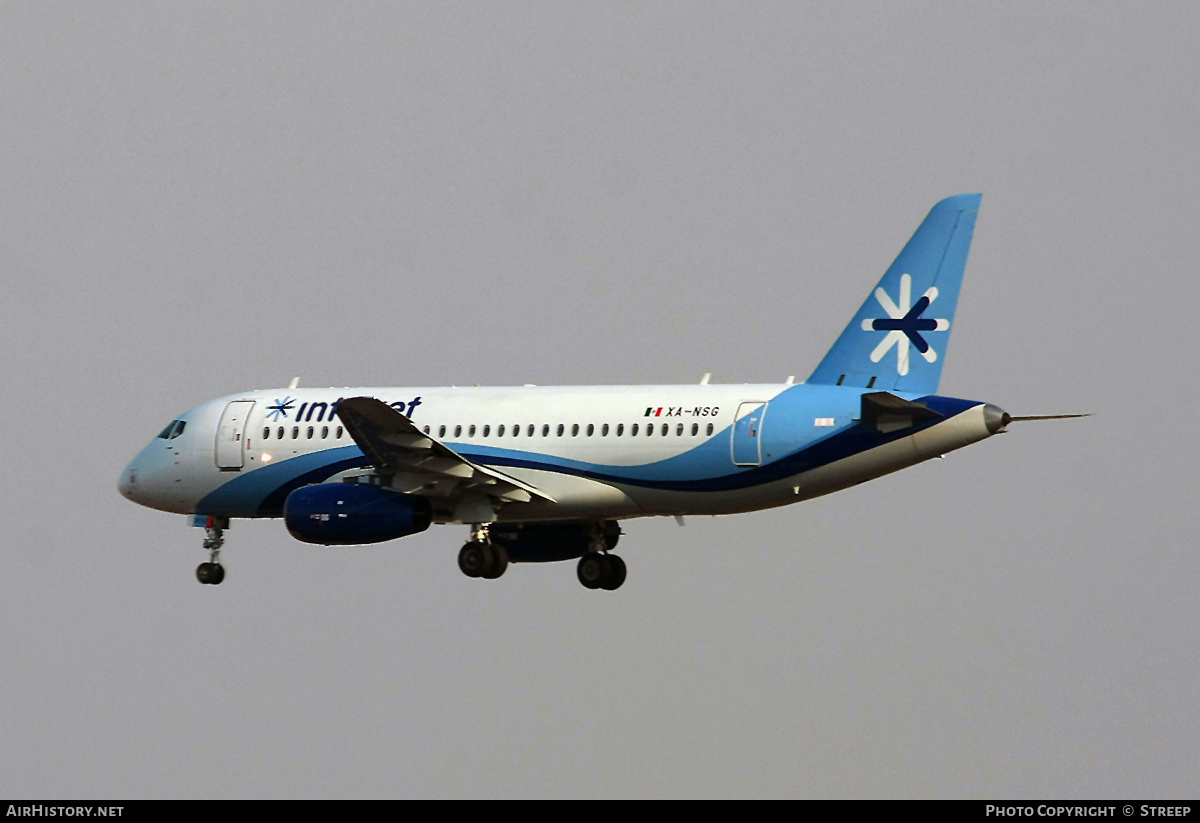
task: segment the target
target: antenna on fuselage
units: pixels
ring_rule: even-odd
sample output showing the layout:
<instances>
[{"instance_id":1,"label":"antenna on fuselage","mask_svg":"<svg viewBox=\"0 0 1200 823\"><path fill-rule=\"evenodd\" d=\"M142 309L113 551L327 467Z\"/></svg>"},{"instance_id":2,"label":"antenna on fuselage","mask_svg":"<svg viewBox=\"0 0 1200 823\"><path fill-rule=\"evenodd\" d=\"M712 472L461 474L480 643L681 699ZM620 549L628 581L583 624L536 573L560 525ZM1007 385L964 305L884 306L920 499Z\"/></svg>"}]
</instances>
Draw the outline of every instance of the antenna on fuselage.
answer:
<instances>
[{"instance_id":1,"label":"antenna on fuselage","mask_svg":"<svg viewBox=\"0 0 1200 823\"><path fill-rule=\"evenodd\" d=\"M288 386L288 389L293 389L297 388L299 380L299 376L294 376L291 380Z\"/></svg>"},{"instance_id":2,"label":"antenna on fuselage","mask_svg":"<svg viewBox=\"0 0 1200 823\"><path fill-rule=\"evenodd\" d=\"M711 373L705 373L700 381L700 385L708 385L711 377Z\"/></svg>"}]
</instances>

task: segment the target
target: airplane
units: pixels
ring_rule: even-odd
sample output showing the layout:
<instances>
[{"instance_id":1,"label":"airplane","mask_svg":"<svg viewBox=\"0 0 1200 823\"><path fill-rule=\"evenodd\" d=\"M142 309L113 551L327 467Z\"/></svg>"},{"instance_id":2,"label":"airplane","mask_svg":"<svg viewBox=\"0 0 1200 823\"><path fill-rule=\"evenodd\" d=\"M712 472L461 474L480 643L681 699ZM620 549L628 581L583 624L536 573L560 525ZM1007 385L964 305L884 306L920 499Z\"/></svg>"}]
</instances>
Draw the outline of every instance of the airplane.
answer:
<instances>
[{"instance_id":1,"label":"airplane","mask_svg":"<svg viewBox=\"0 0 1200 823\"><path fill-rule=\"evenodd\" d=\"M966 194L944 199L933 207L810 377L802 383L716 385L705 378L691 385L304 389L296 386L231 394L196 406L170 422L122 471L117 487L128 500L159 510L189 515L204 532L209 559L196 569L201 584L220 584L226 575L218 556L233 518L282 518L292 537L316 545L351 545L383 542L422 532L435 523L469 525L469 538L458 554L459 569L471 578L498 579L510 564L576 560L577 577L585 588L614 591L626 580L626 563L614 553L625 519L660 516L717 515L755 511L812 499L909 467L1001 433L1014 421L1087 415L1012 416L994 404L936 394L982 195Z\"/></svg>"}]
</instances>

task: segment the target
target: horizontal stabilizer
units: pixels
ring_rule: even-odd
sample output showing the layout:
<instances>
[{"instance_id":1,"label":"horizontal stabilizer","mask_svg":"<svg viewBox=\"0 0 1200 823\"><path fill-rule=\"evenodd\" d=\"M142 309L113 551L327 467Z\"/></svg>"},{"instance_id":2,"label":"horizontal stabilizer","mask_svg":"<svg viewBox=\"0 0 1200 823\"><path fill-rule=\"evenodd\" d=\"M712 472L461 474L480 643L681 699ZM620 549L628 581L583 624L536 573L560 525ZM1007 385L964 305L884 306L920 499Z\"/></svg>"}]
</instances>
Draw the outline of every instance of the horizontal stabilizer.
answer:
<instances>
[{"instance_id":1,"label":"horizontal stabilizer","mask_svg":"<svg viewBox=\"0 0 1200 823\"><path fill-rule=\"evenodd\" d=\"M872 392L861 396L861 420L863 424L871 426L884 433L910 427L921 421L941 418L943 415L920 404L909 401L887 392Z\"/></svg>"}]
</instances>

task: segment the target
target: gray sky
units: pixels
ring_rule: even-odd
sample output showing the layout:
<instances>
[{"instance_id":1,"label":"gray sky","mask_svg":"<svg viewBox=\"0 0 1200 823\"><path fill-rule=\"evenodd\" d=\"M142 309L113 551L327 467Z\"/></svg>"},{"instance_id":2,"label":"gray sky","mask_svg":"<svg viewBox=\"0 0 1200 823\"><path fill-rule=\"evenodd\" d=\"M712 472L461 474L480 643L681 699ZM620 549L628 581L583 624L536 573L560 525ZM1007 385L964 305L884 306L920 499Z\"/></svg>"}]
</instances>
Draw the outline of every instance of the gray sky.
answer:
<instances>
[{"instance_id":1,"label":"gray sky","mask_svg":"<svg viewBox=\"0 0 1200 823\"><path fill-rule=\"evenodd\" d=\"M0 4L0 330L5 376L4 573L0 578L0 795L33 797L676 796L1194 797L1200 768L1200 562L1193 528L1198 448L1194 351L1200 77L1196 4L1010 3ZM569 563L514 567L498 582L466 579L454 563L466 529L445 527L379 547L328 549L293 542L278 521L235 522L222 557L229 576L220 588L195 583L202 534L177 517L129 505L114 488L120 468L176 414L215 395L302 379L302 385L516 384L769 381L808 375L934 201L969 190L985 193L941 393L997 403L1014 414L1095 411L1088 421L1030 424L949 457L805 505L737 517L630 521L621 545L630 580L615 595L582 590Z\"/></svg>"}]
</instances>

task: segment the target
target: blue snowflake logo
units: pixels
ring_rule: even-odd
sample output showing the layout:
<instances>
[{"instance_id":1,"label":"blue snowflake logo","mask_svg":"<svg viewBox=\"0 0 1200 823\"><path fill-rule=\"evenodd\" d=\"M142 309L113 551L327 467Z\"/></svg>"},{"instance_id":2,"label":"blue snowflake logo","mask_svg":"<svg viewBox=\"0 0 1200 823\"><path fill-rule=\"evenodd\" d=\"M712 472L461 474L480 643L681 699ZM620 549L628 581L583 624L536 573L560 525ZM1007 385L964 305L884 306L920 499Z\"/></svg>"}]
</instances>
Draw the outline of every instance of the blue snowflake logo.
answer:
<instances>
[{"instance_id":1,"label":"blue snowflake logo","mask_svg":"<svg viewBox=\"0 0 1200 823\"><path fill-rule=\"evenodd\" d=\"M862 328L867 331L887 331L886 335L870 355L871 362L878 363L894 345L897 349L897 370L900 375L907 375L909 370L909 350L911 344L929 364L937 361L937 353L920 333L934 331L947 331L950 326L948 319L922 318L923 314L938 296L937 287L930 287L915 304L911 304L911 275L903 274L900 279L899 301L894 303L882 287L876 289L875 296L888 317L862 320Z\"/></svg>"},{"instance_id":2,"label":"blue snowflake logo","mask_svg":"<svg viewBox=\"0 0 1200 823\"><path fill-rule=\"evenodd\" d=\"M275 399L275 404L268 407L269 411L266 418L275 422L281 415L285 420L287 417L287 411L293 407L295 400L289 396L284 398L283 400Z\"/></svg>"}]
</instances>

